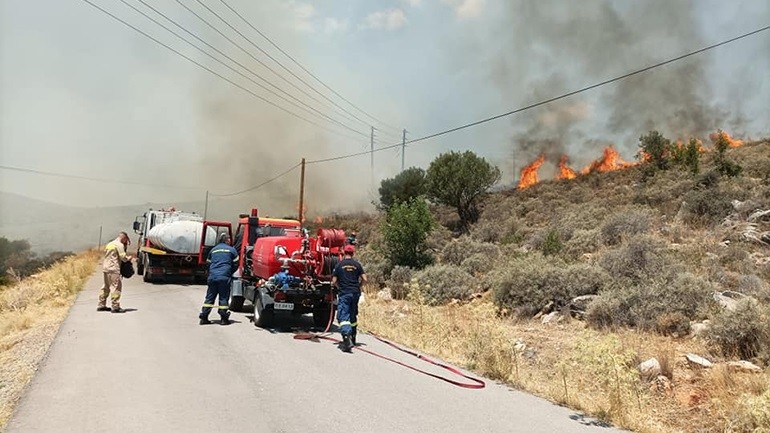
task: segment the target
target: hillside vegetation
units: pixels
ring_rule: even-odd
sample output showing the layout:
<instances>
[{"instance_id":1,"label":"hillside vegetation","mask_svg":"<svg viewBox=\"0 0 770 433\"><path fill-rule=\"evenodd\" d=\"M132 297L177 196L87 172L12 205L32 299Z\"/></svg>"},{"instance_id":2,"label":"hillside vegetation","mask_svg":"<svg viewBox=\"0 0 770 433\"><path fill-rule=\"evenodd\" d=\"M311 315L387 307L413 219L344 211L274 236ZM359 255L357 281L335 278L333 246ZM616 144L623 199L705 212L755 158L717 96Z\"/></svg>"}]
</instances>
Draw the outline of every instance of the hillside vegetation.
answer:
<instances>
[{"instance_id":1,"label":"hillside vegetation","mask_svg":"<svg viewBox=\"0 0 770 433\"><path fill-rule=\"evenodd\" d=\"M668 164L655 154L647 162L615 171L577 176L573 180L543 181L527 189L485 194L479 203L476 222L460 221L455 209L432 203L430 210L435 223L421 247L429 257L419 263L419 269L394 263L387 244L394 219L388 209L377 214L327 216L323 224L357 231L361 244L358 255L373 282L360 326L462 364L492 378L505 381L635 431L738 432L770 432L770 147L770 141L764 140L719 152L698 153L698 143L692 142ZM399 215L420 215L418 200ZM640 368L640 363L654 357L656 368ZM693 355L698 355L711 363L703 367Z\"/></svg>"}]
</instances>

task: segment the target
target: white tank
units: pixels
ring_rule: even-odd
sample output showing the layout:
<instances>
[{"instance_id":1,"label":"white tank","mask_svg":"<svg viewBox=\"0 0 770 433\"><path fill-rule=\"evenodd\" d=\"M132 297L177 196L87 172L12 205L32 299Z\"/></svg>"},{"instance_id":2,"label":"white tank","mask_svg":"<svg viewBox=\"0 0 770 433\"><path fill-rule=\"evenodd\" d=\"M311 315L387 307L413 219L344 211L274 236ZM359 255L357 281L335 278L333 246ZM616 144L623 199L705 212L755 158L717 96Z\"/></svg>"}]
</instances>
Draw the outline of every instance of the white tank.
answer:
<instances>
[{"instance_id":1,"label":"white tank","mask_svg":"<svg viewBox=\"0 0 770 433\"><path fill-rule=\"evenodd\" d=\"M199 221L173 221L159 224L151 228L147 235L147 237L154 246L172 252L188 254L197 254L200 244L200 238L203 228L203 223ZM216 230L211 227L207 227L206 236L206 245L214 245L216 242Z\"/></svg>"}]
</instances>

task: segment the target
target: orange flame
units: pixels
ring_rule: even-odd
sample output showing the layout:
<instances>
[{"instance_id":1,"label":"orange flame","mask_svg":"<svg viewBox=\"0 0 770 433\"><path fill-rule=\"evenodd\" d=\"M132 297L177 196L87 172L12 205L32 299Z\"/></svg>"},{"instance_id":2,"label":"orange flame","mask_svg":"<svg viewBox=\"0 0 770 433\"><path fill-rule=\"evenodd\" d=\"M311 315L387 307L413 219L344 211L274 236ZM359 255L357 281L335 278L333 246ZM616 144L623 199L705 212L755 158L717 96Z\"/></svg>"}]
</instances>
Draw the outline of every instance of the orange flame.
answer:
<instances>
[{"instance_id":1,"label":"orange flame","mask_svg":"<svg viewBox=\"0 0 770 433\"><path fill-rule=\"evenodd\" d=\"M603 173L622 169L634 166L636 164L623 161L618 152L610 146L604 149L602 158L596 160L581 170L581 174L588 174L594 172Z\"/></svg>"},{"instance_id":2,"label":"orange flame","mask_svg":"<svg viewBox=\"0 0 770 433\"><path fill-rule=\"evenodd\" d=\"M567 155L562 155L560 159L559 166L559 171L557 174L556 179L561 180L568 180L577 178L577 173L575 170L568 166L568 161L569 159Z\"/></svg>"},{"instance_id":3,"label":"orange flame","mask_svg":"<svg viewBox=\"0 0 770 433\"><path fill-rule=\"evenodd\" d=\"M710 134L709 137L714 144L721 136L727 141L730 148L736 148L741 146L745 143L741 140L736 140L731 137L727 132L719 130L719 131Z\"/></svg>"},{"instance_id":4,"label":"orange flame","mask_svg":"<svg viewBox=\"0 0 770 433\"><path fill-rule=\"evenodd\" d=\"M518 190L522 190L537 184L539 181L538 175L537 173L542 164L545 162L545 155L542 155L521 170L520 179L518 186Z\"/></svg>"}]
</instances>

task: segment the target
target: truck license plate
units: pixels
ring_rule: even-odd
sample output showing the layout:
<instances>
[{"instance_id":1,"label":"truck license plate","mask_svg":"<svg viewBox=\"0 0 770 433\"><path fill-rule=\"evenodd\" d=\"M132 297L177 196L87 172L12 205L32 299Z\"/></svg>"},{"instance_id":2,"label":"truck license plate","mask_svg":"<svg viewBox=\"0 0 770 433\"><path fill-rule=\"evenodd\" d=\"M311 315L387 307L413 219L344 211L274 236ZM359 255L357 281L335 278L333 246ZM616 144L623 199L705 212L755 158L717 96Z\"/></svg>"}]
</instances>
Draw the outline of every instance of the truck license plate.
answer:
<instances>
[{"instance_id":1,"label":"truck license plate","mask_svg":"<svg viewBox=\"0 0 770 433\"><path fill-rule=\"evenodd\" d=\"M294 304L292 303L281 302L277 302L275 303L274 304L274 309L277 310L293 310L294 308Z\"/></svg>"}]
</instances>

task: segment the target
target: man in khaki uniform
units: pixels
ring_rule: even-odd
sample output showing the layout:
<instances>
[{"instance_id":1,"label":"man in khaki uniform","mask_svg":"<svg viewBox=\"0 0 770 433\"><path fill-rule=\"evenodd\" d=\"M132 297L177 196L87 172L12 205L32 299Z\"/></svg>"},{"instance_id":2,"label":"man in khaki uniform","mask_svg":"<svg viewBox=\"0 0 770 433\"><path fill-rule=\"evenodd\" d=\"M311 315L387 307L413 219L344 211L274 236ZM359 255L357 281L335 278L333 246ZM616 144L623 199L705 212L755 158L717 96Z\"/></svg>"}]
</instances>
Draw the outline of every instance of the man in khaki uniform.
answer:
<instances>
[{"instance_id":1,"label":"man in khaki uniform","mask_svg":"<svg viewBox=\"0 0 770 433\"><path fill-rule=\"evenodd\" d=\"M121 262L131 261L132 257L126 254L126 247L129 243L129 238L126 232L120 232L117 238L106 245L103 263L103 269L104 283L100 293L97 311L110 311L113 313L122 313L126 310L121 309L119 301L121 295L122 285L120 267ZM112 308L106 307L106 301L112 290L111 302Z\"/></svg>"}]
</instances>

